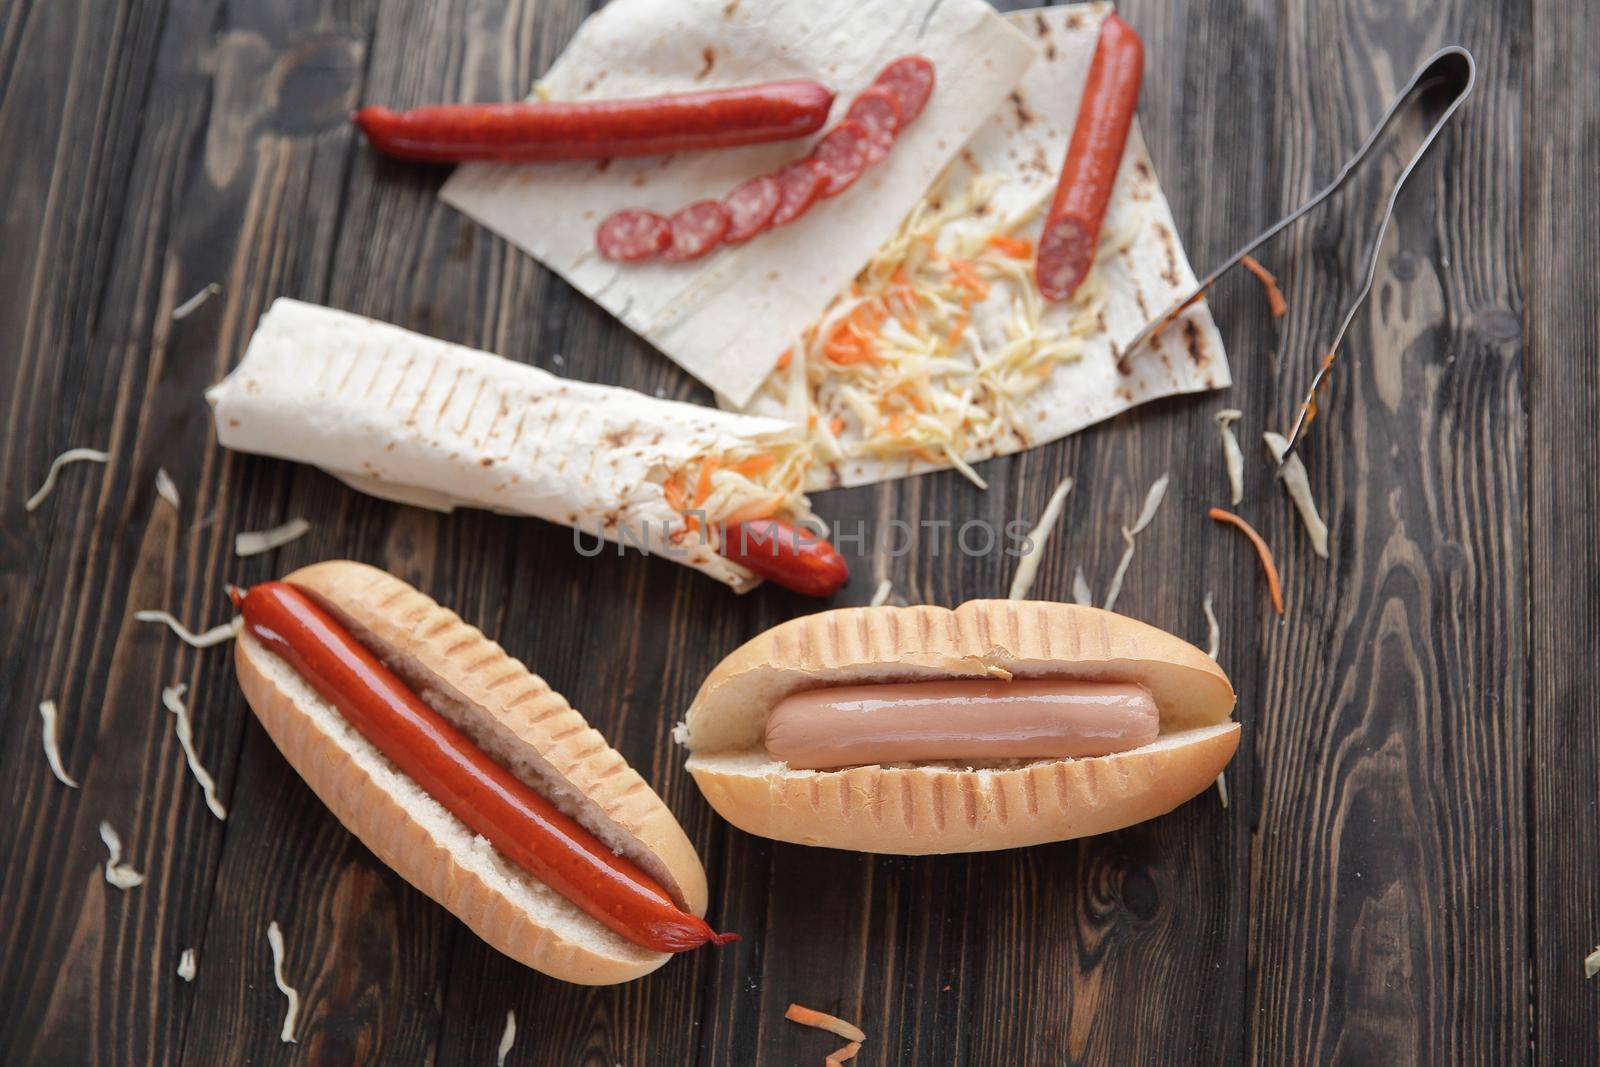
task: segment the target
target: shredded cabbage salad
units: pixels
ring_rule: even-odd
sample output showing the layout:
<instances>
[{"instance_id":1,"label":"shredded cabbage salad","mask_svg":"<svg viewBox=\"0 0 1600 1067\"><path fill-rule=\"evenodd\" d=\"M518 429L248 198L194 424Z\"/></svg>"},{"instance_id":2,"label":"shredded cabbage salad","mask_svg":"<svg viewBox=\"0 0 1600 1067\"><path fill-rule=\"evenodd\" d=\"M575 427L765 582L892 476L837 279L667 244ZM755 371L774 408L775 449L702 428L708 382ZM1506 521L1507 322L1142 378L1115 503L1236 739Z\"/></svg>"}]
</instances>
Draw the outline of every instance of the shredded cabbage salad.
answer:
<instances>
[{"instance_id":1,"label":"shredded cabbage salad","mask_svg":"<svg viewBox=\"0 0 1600 1067\"><path fill-rule=\"evenodd\" d=\"M967 461L995 454L998 443L1013 435L1024 448L1029 445L1018 402L1048 381L1057 367L1082 358L1085 338L1103 330L1101 276L1093 271L1068 304L1065 328L1041 321L1047 307L1034 284L1034 241L1017 235L1047 206L1048 190L1022 210L1003 217L990 202L1006 180L1002 175L977 175L957 191L947 191L951 179L916 207L897 233L779 364L779 370L764 385L808 431L820 460L830 463L859 458L916 460L953 466L982 488L985 484ZM1132 211L1102 234L1099 259L1124 251L1135 238L1142 220Z\"/></svg>"},{"instance_id":2,"label":"shredded cabbage salad","mask_svg":"<svg viewBox=\"0 0 1600 1067\"><path fill-rule=\"evenodd\" d=\"M720 546L721 528L765 518L781 518L792 522L809 520L814 517L803 488L814 455L811 445L799 438L744 444L725 451L702 454L668 475L662 486L668 504L684 516L684 526L674 534L677 539L702 536L715 548Z\"/></svg>"}]
</instances>

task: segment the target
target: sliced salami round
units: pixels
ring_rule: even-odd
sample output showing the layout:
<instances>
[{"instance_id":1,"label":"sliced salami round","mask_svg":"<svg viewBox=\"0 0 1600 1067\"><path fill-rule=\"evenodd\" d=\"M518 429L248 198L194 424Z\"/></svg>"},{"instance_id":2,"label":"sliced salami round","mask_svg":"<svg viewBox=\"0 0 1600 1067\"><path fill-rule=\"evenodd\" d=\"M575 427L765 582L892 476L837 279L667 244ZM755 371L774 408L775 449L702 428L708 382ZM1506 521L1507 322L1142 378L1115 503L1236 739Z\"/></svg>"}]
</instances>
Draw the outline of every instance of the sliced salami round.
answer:
<instances>
[{"instance_id":1,"label":"sliced salami round","mask_svg":"<svg viewBox=\"0 0 1600 1067\"><path fill-rule=\"evenodd\" d=\"M878 75L873 84L890 90L897 96L900 106L900 124L902 128L914 120L921 112L933 90L935 82L935 76L933 64L922 56L912 55L894 60Z\"/></svg>"},{"instance_id":2,"label":"sliced salami round","mask_svg":"<svg viewBox=\"0 0 1600 1067\"><path fill-rule=\"evenodd\" d=\"M780 201L771 221L772 226L786 225L799 217L822 195L824 188L830 183L831 175L825 166L814 158L809 156L784 166L774 175L780 186Z\"/></svg>"},{"instance_id":3,"label":"sliced salami round","mask_svg":"<svg viewBox=\"0 0 1600 1067\"><path fill-rule=\"evenodd\" d=\"M900 126L900 107L898 94L885 87L875 85L863 91L852 103L845 116L845 121L858 123L868 133L869 145L867 162L870 166L884 158L893 144Z\"/></svg>"},{"instance_id":4,"label":"sliced salami round","mask_svg":"<svg viewBox=\"0 0 1600 1067\"><path fill-rule=\"evenodd\" d=\"M1042 295L1048 300L1062 300L1068 298L1080 285L1094 261L1095 236L1078 217L1066 216L1047 222L1039 240L1036 261L1036 283Z\"/></svg>"},{"instance_id":5,"label":"sliced salami round","mask_svg":"<svg viewBox=\"0 0 1600 1067\"><path fill-rule=\"evenodd\" d=\"M600 254L611 261L634 262L651 258L666 251L672 243L672 227L668 219L654 212L642 209L625 209L612 214L600 224L595 238Z\"/></svg>"},{"instance_id":6,"label":"sliced salami round","mask_svg":"<svg viewBox=\"0 0 1600 1067\"><path fill-rule=\"evenodd\" d=\"M828 171L829 179L822 193L825 197L835 196L847 189L867 167L872 149L872 139L864 127L854 121L843 121L816 143L811 156Z\"/></svg>"},{"instance_id":7,"label":"sliced salami round","mask_svg":"<svg viewBox=\"0 0 1600 1067\"><path fill-rule=\"evenodd\" d=\"M680 262L695 259L708 253L722 241L730 226L730 214L720 200L703 200L689 205L675 213L670 219L671 241L663 256L669 261Z\"/></svg>"},{"instance_id":8,"label":"sliced salami round","mask_svg":"<svg viewBox=\"0 0 1600 1067\"><path fill-rule=\"evenodd\" d=\"M782 194L780 181L772 175L762 175L743 183L724 198L723 203L731 220L723 240L728 243L739 243L748 240L769 227L779 206Z\"/></svg>"}]
</instances>

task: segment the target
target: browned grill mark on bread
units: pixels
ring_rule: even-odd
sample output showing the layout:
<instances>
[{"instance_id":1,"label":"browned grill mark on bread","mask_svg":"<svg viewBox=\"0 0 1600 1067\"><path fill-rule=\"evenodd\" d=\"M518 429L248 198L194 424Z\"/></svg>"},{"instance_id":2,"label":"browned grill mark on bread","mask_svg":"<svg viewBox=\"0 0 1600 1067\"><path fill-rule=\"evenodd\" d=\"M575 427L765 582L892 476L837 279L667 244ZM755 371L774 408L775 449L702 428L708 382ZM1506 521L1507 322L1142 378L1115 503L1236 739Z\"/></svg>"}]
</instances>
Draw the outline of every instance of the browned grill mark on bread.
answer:
<instances>
[{"instance_id":1,"label":"browned grill mark on bread","mask_svg":"<svg viewBox=\"0 0 1600 1067\"><path fill-rule=\"evenodd\" d=\"M485 692L491 692L523 676L522 670L513 670L488 683L485 687Z\"/></svg>"}]
</instances>

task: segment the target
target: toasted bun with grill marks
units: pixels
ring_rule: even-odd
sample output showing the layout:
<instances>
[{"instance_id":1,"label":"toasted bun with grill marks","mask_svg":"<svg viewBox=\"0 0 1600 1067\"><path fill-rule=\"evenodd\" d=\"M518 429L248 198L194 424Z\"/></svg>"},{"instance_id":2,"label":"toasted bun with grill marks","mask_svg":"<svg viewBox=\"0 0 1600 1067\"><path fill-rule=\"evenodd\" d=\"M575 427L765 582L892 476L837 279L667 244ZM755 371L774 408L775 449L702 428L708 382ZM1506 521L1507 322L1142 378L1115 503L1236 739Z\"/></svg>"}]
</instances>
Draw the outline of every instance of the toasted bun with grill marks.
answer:
<instances>
[{"instance_id":1,"label":"toasted bun with grill marks","mask_svg":"<svg viewBox=\"0 0 1600 1067\"><path fill-rule=\"evenodd\" d=\"M1196 647L1147 624L1099 609L1058 603L991 600L968 602L953 610L933 606L852 608L817 613L779 625L734 651L706 678L688 713L681 738L691 751L688 768L712 806L733 824L758 835L798 843L882 853L921 854L1001 849L1102 833L1163 814L1207 788L1237 749L1240 727L1230 719L1235 693L1219 666ZM762 742L767 716L784 697L801 690L852 684L1009 676L1141 683L1150 689L1160 713L1160 734L1154 743L1096 758L1010 761L973 768L949 762L864 766L831 771L793 770L767 753Z\"/></svg>"},{"instance_id":2,"label":"toasted bun with grill marks","mask_svg":"<svg viewBox=\"0 0 1600 1067\"><path fill-rule=\"evenodd\" d=\"M317 600L429 703L501 763L658 881L681 907L703 917L707 900L706 876L693 847L665 804L564 698L483 634L398 578L363 564L335 560L304 568L285 578ZM286 759L347 828L406 880L450 910L495 949L553 977L582 984L609 984L637 978L659 967L669 956L633 945L503 858L365 740L286 663L245 633L238 642L235 665L247 700Z\"/></svg>"}]
</instances>

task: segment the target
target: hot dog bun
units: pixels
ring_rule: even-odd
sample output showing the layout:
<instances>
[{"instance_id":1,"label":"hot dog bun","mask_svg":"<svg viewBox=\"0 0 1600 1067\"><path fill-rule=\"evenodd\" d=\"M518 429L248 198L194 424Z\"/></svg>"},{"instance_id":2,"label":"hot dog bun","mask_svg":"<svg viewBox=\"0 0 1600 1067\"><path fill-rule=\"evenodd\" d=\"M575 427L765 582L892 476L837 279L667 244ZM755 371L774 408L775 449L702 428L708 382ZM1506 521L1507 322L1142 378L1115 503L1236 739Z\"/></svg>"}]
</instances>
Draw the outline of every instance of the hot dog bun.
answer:
<instances>
[{"instance_id":1,"label":"hot dog bun","mask_svg":"<svg viewBox=\"0 0 1600 1067\"><path fill-rule=\"evenodd\" d=\"M880 853L927 854L1001 849L1103 833L1163 814L1207 788L1232 756L1239 742L1240 726L1229 719L1236 698L1218 665L1197 648L1152 626L1099 609L1056 603L990 600L968 602L953 610L933 606L852 608L817 613L779 625L732 652L705 680L688 712L681 738L692 753L686 765L713 808L735 825L754 834L796 843ZM1098 758L1007 761L978 769L949 762L862 766L833 771L792 770L766 752L762 742L766 717L782 698L796 691L832 685L1006 676L1140 682L1151 690L1162 722L1157 740L1139 748Z\"/></svg>"},{"instance_id":2,"label":"hot dog bun","mask_svg":"<svg viewBox=\"0 0 1600 1067\"><path fill-rule=\"evenodd\" d=\"M286 577L327 609L431 705L505 766L659 882L681 907L703 917L708 897L704 869L683 830L658 796L558 693L474 627L396 577L363 564L336 560L306 567ZM670 955L645 950L619 936L502 857L392 764L287 664L245 632L238 641L235 666L247 700L286 759L347 828L406 880L451 911L494 948L557 979L583 984L610 984L637 978L659 967Z\"/></svg>"}]
</instances>

